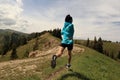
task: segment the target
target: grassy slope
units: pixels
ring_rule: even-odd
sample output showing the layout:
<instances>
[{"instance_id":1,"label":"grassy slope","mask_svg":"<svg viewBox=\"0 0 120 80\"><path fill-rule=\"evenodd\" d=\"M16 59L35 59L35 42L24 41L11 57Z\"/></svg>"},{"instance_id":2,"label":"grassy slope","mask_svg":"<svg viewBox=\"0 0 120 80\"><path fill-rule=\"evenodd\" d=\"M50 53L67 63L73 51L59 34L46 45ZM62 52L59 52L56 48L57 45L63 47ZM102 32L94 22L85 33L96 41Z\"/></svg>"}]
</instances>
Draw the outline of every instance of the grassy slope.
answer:
<instances>
[{"instance_id":1,"label":"grassy slope","mask_svg":"<svg viewBox=\"0 0 120 80\"><path fill-rule=\"evenodd\" d=\"M72 62L72 66L73 72L67 71L66 69L62 69L62 71L55 74L58 74L53 76L52 75L51 80L120 80L119 75L120 77L120 64L116 61L95 51L90 49L83 46L79 46L85 48L85 52L83 54L75 53L77 54L73 55ZM49 76L57 71L66 64L67 60L66 61L67 56L59 58L57 60L57 65L55 69L51 69L50 64L50 59L48 58L42 59L45 61L40 64L39 61L41 60L35 61L33 61L29 63L23 63L19 65L25 66L23 65L28 65L32 64L37 65L37 69L34 70L36 71L29 71L25 73L27 74L22 74L18 72L19 75L17 77L13 76L14 77L10 76L9 78L2 79L5 80L46 80L47 77L47 80ZM42 73L39 72L43 71L42 72Z\"/></svg>"},{"instance_id":2,"label":"grassy slope","mask_svg":"<svg viewBox=\"0 0 120 80\"><path fill-rule=\"evenodd\" d=\"M39 43L38 50L44 51L44 50L52 48L59 44L59 39L55 37L48 33L47 33L43 35L38 38L39 40L38 41ZM25 45L21 46L17 48L17 54L19 59L23 59L24 57L24 53L25 55L26 51L31 52L33 49L34 43L35 45L36 38L31 40ZM10 59L11 51L10 51L7 53L8 54L0 58L0 62L5 61L11 60ZM50 40L54 40L54 44L51 44L53 45L49 48L47 47L46 49L44 46L48 41L52 41Z\"/></svg>"},{"instance_id":3,"label":"grassy slope","mask_svg":"<svg viewBox=\"0 0 120 80\"><path fill-rule=\"evenodd\" d=\"M68 71L65 69L61 69L63 70L57 73L55 73L57 71L66 64L67 60L66 61L66 57L62 57L57 60L57 67L55 69L51 69L50 64L50 59L46 60L46 62L42 64L43 68L42 66L42 74L40 75L32 75L34 76L24 78L23 80L39 80L39 79L43 80L47 78L48 76L54 73L57 74L58 75L55 75L50 79L55 80L120 80L120 67L119 69L120 65L117 61L116 61L95 51L85 47L84 46L80 46L80 47L84 47L85 48L85 52L83 54L75 53L77 54L73 55L72 62L72 66L73 72ZM41 68L40 66L39 68Z\"/></svg>"},{"instance_id":4,"label":"grassy slope","mask_svg":"<svg viewBox=\"0 0 120 80\"><path fill-rule=\"evenodd\" d=\"M85 48L85 52L83 54L75 53L77 54L73 55L72 62L72 66L73 72L69 72L64 69L61 71L57 73L58 74L54 76L53 75L52 80L81 80L79 79L84 80L120 80L119 78L120 74L120 63L110 58L95 51L91 49L87 48L83 46L78 46ZM37 67L36 69L31 71L27 71L26 74L21 74L23 73L18 71L17 76L3 77L4 79L2 80L43 80L49 77L51 74L56 72L57 71L67 63L67 57L62 57L57 59L57 67L55 69L51 69L50 64L50 60L49 58L45 58L30 62L18 64L23 67L27 65L27 66L32 65L36 65ZM31 51L33 46L33 44L35 41L36 40L32 40L26 45L22 46L17 49L19 57L23 57L21 56L25 54L22 53L25 52L26 50L27 49ZM43 44L39 46L39 49L41 49L41 47L46 41L52 39L52 38L56 39L48 34L42 37L44 38L40 39L39 38L39 42ZM11 68L9 67L5 69L9 70L7 71L10 72ZM8 56L9 58L10 53L9 51ZM20 51L24 51L22 52Z\"/></svg>"},{"instance_id":5,"label":"grassy slope","mask_svg":"<svg viewBox=\"0 0 120 80\"><path fill-rule=\"evenodd\" d=\"M101 54L95 51L88 48L85 48L86 52L85 50L84 54L79 55L79 54L74 55L72 60L72 64L73 72L66 72L66 70L62 70L64 71L60 73L59 76L56 77L56 79L61 80L79 80L79 79L83 80L87 79L85 80L120 80L120 67L119 69L120 65L120 64L114 60L112 60L112 59ZM60 63L56 66L60 66L65 64L66 60L63 58L64 59L59 59L58 63Z\"/></svg>"},{"instance_id":6,"label":"grassy slope","mask_svg":"<svg viewBox=\"0 0 120 80\"><path fill-rule=\"evenodd\" d=\"M113 55L115 59L117 58L118 54L118 53L120 50L120 43L110 42L103 42L103 50L104 50L108 51L106 52L109 53L109 56ZM86 45L86 40L76 40L76 43L83 44L81 45Z\"/></svg>"}]
</instances>

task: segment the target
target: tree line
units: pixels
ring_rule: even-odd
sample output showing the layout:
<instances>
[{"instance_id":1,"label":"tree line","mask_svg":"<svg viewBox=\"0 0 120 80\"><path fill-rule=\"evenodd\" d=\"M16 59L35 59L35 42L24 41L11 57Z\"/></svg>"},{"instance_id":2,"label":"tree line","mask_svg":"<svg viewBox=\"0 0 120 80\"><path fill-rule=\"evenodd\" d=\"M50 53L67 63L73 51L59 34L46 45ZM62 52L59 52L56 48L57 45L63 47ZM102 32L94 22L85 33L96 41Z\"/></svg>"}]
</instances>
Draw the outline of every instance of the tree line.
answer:
<instances>
[{"instance_id":1,"label":"tree line","mask_svg":"<svg viewBox=\"0 0 120 80\"><path fill-rule=\"evenodd\" d=\"M92 48L97 51L101 53L103 53L103 42L101 37L99 37L98 41L96 37L94 37L94 41L92 41L90 42L89 38L87 39L86 46Z\"/></svg>"},{"instance_id":2,"label":"tree line","mask_svg":"<svg viewBox=\"0 0 120 80\"><path fill-rule=\"evenodd\" d=\"M49 33L58 38L61 39L61 29L57 28L56 29L50 30L48 30Z\"/></svg>"},{"instance_id":3,"label":"tree line","mask_svg":"<svg viewBox=\"0 0 120 80\"><path fill-rule=\"evenodd\" d=\"M81 44L88 47L93 49L109 57L112 57L110 58L117 60L115 59L120 59L120 51L117 51L117 53L115 52L111 52L108 50L106 50L103 48L104 44L102 43L107 42L112 43L112 41L102 40L102 39L100 36L98 39L95 37L94 36L94 40L90 40L89 38L84 42L80 41L82 42L76 41L74 42L80 44ZM118 43L117 41L116 43Z\"/></svg>"},{"instance_id":4,"label":"tree line","mask_svg":"<svg viewBox=\"0 0 120 80\"><path fill-rule=\"evenodd\" d=\"M22 45L27 44L28 41L32 39L36 38L36 41L34 46L33 47L33 51L37 49L38 49L38 44L39 46L38 41L38 37L46 33L47 32L48 32L52 35L56 37L61 39L61 29L57 28L56 29L45 31L33 33L26 35L28 36L24 35L20 35L16 33L12 33L11 35L7 35L3 36L3 41L0 45L1 50L0 51L0 55L4 55L10 50L12 50L11 55L11 59L15 59L18 58L17 53L16 55L17 51L16 52L17 47L18 47ZM97 51L103 54L105 54L105 55L110 57L114 59L119 58L120 60L120 51L118 51L118 53L117 57L114 56L114 52L110 53L109 51L103 49L103 42L112 42L110 41L102 40L101 36L100 38L99 36L98 41L96 37L95 36L93 41L88 38L86 42L82 44ZM26 51L25 56L28 56L28 53L30 52Z\"/></svg>"}]
</instances>

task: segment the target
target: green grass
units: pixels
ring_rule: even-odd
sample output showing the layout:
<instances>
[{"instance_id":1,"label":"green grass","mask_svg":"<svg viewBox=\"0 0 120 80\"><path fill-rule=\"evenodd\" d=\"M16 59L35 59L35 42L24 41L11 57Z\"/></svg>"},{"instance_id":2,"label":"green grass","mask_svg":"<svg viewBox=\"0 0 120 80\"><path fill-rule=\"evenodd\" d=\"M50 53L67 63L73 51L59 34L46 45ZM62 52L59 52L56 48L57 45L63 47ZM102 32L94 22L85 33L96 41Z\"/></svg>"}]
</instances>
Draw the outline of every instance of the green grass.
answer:
<instances>
[{"instance_id":1,"label":"green grass","mask_svg":"<svg viewBox=\"0 0 120 80\"><path fill-rule=\"evenodd\" d=\"M120 65L120 64L114 60L99 53L93 50L86 48L86 50L84 54L80 55L74 55L72 61L72 66L73 72L69 72L63 71L62 75L61 73L60 76L55 78L58 80L120 80L120 67L119 69ZM62 58L61 62L64 62Z\"/></svg>"},{"instance_id":2,"label":"green grass","mask_svg":"<svg viewBox=\"0 0 120 80\"><path fill-rule=\"evenodd\" d=\"M52 77L52 80L120 80L119 78L120 76L120 63L102 54L88 48L84 47L85 48L85 52L83 54L75 53L77 54L73 55L72 62L72 66L73 72L69 71L68 71L64 69L61 71L56 75ZM42 79L40 80L42 80L46 79L49 75L56 72L57 71L67 63L67 57L61 57L57 59L57 65L55 69L51 69L50 64L50 60L46 60L44 64L43 62L42 66L40 64L38 69L36 70L38 71L42 68L42 74L38 76ZM83 47L82 45L81 47Z\"/></svg>"},{"instance_id":3,"label":"green grass","mask_svg":"<svg viewBox=\"0 0 120 80\"><path fill-rule=\"evenodd\" d=\"M83 46L78 46L84 48L85 48L85 52L83 54L75 53L77 54L73 55L72 60L72 66L73 72L69 71L65 70L67 69L62 69L62 71L58 72L57 75L53 76L52 79L53 80L120 80L120 63L104 55L93 50L89 48L87 48ZM20 75L16 76L11 76L7 78L6 77L2 80L44 80L50 76L51 74L56 72L57 71L67 63L67 56L63 57L61 57L57 59L57 65L55 69L51 69L50 64L50 62L51 60L47 58L41 60L43 60L42 64L40 61L41 59L37 61L33 61L28 63L21 63L20 65L24 66L25 65L30 65L32 64L37 65L37 69L36 67L35 71L29 71L25 74L23 74L20 72L16 73ZM7 67L9 68L8 70L11 68ZM43 73L40 73L41 72Z\"/></svg>"},{"instance_id":4,"label":"green grass","mask_svg":"<svg viewBox=\"0 0 120 80\"><path fill-rule=\"evenodd\" d=\"M85 52L82 54L78 53L74 53L76 54L72 56L72 66L73 72L69 71L68 72L65 68L56 75L52 77L52 80L120 80L120 63L102 54L97 52L97 51L91 49L83 46L78 46L84 48L85 48ZM41 59L40 60L34 61L27 63L21 63L20 65L24 66L25 65L29 65L33 64L37 66L37 68L33 71L29 71L25 73L27 74L22 74L22 72L17 71L17 76L11 76L12 74L11 75L7 77L3 77L3 80L44 80L50 76L51 74L56 72L57 71L67 63L67 56L63 57L61 57L57 59L57 65L55 69L51 69L50 64L51 59L45 58L46 59L42 59L44 61L40 63ZM35 44L35 39L32 40L28 42L29 43L23 46L19 46L21 47L17 48L17 53L19 57L19 58L23 58L23 56L26 50L31 51L32 51L33 45L34 42ZM48 35L43 35L41 39L40 37L39 40L40 46L39 44L39 49L44 51L44 47L43 46L47 41L54 38L54 37L51 36L47 34ZM114 48L117 50L120 50L120 47L114 47L116 46L118 46L118 44L116 44L113 47L112 42L110 46L108 45L111 43L106 43L105 45L111 48L108 48L109 51L109 49L112 50ZM9 60L10 56L10 52L8 52L8 54L0 59L0 61ZM3 69L7 70L9 73L11 69L8 65L8 67ZM51 48L54 47L53 45ZM57 41L59 42L58 39ZM41 49L42 47L43 49ZM55 39L56 41L56 38Z\"/></svg>"},{"instance_id":5,"label":"green grass","mask_svg":"<svg viewBox=\"0 0 120 80\"><path fill-rule=\"evenodd\" d=\"M107 56L111 57L116 60L119 61L118 56L118 54L120 50L120 43L112 42L103 42L103 48L104 52ZM77 44L86 45L86 42L88 41L84 40L75 40L76 45ZM91 40L90 42L92 42Z\"/></svg>"},{"instance_id":6,"label":"green grass","mask_svg":"<svg viewBox=\"0 0 120 80\"><path fill-rule=\"evenodd\" d=\"M41 80L38 76L34 75L32 75L32 76L21 79L23 80Z\"/></svg>"}]
</instances>

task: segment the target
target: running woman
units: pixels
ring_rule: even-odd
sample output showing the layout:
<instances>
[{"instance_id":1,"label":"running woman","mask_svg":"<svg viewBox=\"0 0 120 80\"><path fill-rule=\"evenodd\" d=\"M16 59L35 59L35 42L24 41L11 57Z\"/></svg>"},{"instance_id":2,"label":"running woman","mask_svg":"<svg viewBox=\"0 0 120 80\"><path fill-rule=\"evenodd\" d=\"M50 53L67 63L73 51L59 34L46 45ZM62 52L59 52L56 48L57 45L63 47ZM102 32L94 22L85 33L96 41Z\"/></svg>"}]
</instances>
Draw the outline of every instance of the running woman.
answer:
<instances>
[{"instance_id":1,"label":"running woman","mask_svg":"<svg viewBox=\"0 0 120 80\"><path fill-rule=\"evenodd\" d=\"M73 20L71 16L69 15L68 14L65 18L65 21L63 29L61 31L62 40L60 45L58 53L52 56L51 67L54 68L56 67L56 59L62 55L65 48L67 48L68 52L68 63L66 64L66 68L70 68L71 66L71 56L72 58L71 54L73 47L73 41L74 29L74 25L72 24Z\"/></svg>"}]
</instances>

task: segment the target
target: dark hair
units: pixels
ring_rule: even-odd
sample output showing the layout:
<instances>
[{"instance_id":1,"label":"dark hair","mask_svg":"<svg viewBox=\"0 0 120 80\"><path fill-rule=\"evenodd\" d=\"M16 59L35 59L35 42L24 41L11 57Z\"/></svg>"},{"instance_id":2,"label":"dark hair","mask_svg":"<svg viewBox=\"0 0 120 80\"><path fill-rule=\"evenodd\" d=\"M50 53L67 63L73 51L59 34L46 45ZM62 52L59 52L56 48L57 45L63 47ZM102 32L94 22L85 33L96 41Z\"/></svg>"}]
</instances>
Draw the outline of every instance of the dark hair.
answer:
<instances>
[{"instance_id":1,"label":"dark hair","mask_svg":"<svg viewBox=\"0 0 120 80\"><path fill-rule=\"evenodd\" d=\"M65 18L65 22L67 22L72 23L73 21L72 17L68 14Z\"/></svg>"}]
</instances>

